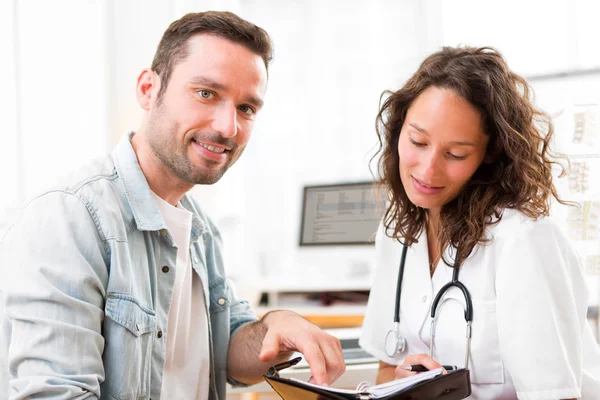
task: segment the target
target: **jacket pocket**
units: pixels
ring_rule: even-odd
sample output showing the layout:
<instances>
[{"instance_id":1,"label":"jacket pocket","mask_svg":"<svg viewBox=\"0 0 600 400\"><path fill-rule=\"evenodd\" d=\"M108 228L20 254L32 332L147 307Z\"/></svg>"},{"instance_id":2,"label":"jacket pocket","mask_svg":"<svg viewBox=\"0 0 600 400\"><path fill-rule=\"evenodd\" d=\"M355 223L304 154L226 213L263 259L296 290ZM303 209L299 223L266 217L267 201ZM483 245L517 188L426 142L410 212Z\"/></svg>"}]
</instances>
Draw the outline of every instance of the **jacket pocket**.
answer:
<instances>
[{"instance_id":1,"label":"jacket pocket","mask_svg":"<svg viewBox=\"0 0 600 400\"><path fill-rule=\"evenodd\" d=\"M150 365L152 354L153 334L156 329L156 317L154 311L141 305L135 297L126 294L116 293L109 293L105 305L105 318L103 326L103 333L105 340L103 359L105 370L105 381L102 386L102 391L108 391L111 396L120 400L131 400L149 397L150 377Z\"/></svg>"},{"instance_id":2,"label":"jacket pocket","mask_svg":"<svg viewBox=\"0 0 600 400\"><path fill-rule=\"evenodd\" d=\"M504 374L504 366L500 352L496 310L496 301L492 300L483 300L473 299L473 306L474 316L472 329L471 353L470 358L471 382L474 384L499 384L504 383L505 379Z\"/></svg>"}]
</instances>

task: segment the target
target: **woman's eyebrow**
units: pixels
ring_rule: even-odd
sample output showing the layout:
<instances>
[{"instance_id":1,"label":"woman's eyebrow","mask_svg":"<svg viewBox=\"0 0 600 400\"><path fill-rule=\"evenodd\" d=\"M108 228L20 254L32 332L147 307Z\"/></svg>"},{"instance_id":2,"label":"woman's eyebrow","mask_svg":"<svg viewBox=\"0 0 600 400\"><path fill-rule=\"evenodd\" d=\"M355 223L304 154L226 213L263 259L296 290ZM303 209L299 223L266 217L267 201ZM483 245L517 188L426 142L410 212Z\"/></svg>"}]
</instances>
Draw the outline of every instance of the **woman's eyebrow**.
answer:
<instances>
[{"instance_id":1,"label":"woman's eyebrow","mask_svg":"<svg viewBox=\"0 0 600 400\"><path fill-rule=\"evenodd\" d=\"M476 147L476 144L472 142L466 141L462 141L458 140L460 141L452 141L447 143L450 145L461 146L465 146ZM424 135L429 136L429 134L427 130L421 127L414 123L409 123L408 125Z\"/></svg>"},{"instance_id":2,"label":"woman's eyebrow","mask_svg":"<svg viewBox=\"0 0 600 400\"><path fill-rule=\"evenodd\" d=\"M428 135L428 133L426 129L420 127L414 123L409 123L409 126L413 128L421 133Z\"/></svg>"}]
</instances>

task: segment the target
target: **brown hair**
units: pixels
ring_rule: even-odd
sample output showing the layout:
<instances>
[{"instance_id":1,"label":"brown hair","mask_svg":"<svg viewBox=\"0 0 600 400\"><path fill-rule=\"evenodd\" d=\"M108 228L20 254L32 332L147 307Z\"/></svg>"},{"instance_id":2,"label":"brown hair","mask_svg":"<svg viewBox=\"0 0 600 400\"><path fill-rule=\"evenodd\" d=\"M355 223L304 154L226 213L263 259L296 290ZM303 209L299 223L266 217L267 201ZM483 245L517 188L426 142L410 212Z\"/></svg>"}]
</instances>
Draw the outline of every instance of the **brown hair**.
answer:
<instances>
[{"instance_id":1,"label":"brown hair","mask_svg":"<svg viewBox=\"0 0 600 400\"><path fill-rule=\"evenodd\" d=\"M426 225L426 211L410 202L402 185L399 172L398 140L408 110L414 100L429 87L449 89L469 102L480 112L484 122L484 131L489 137L487 153L492 159L492 163L482 163L456 198L441 208L439 230L439 251L443 258L444 250L449 244L458 250L454 264L459 267L478 244L486 244L491 240L484 235L486 226L500 221L504 209L513 208L534 219L548 215L552 196L565 205L558 197L552 178L552 166L557 163L564 173L564 167L552 159L557 157L548 149L554 130L549 117L534 107L530 98L533 94L525 79L510 71L502 54L491 48L445 47L424 60L415 74L397 92L385 91L381 97L387 96L378 113L376 127L380 146L374 158L380 155L378 165L381 181L388 190L389 205L383 218L386 234L407 245L413 244ZM452 265L444 258L446 265Z\"/></svg>"},{"instance_id":2,"label":"brown hair","mask_svg":"<svg viewBox=\"0 0 600 400\"><path fill-rule=\"evenodd\" d=\"M241 45L245 47L262 58L267 69L272 58L273 52L271 39L265 30L245 20L230 12L207 11L198 13L189 13L170 24L163 36L157 48L151 67L161 78L161 87L157 97L159 102L167 87L172 72L175 65L187 57L187 42L190 37L199 34L212 34Z\"/></svg>"}]
</instances>

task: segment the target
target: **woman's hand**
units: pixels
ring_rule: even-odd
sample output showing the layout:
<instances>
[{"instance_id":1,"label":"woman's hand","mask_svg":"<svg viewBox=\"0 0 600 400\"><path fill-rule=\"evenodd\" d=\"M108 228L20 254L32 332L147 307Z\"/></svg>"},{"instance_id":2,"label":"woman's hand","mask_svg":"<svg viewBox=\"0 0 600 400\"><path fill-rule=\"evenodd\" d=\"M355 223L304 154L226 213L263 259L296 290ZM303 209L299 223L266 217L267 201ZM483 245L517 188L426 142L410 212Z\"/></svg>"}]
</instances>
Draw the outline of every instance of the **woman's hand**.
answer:
<instances>
[{"instance_id":1,"label":"woman's hand","mask_svg":"<svg viewBox=\"0 0 600 400\"><path fill-rule=\"evenodd\" d=\"M406 357L403 364L396 367L395 372L395 378L398 379L410 376L417 374L417 372L408 371L401 368L411 365L415 365L420 364L429 369L430 370L443 367L434 359L426 354L411 354ZM443 373L446 373L445 369Z\"/></svg>"}]
</instances>

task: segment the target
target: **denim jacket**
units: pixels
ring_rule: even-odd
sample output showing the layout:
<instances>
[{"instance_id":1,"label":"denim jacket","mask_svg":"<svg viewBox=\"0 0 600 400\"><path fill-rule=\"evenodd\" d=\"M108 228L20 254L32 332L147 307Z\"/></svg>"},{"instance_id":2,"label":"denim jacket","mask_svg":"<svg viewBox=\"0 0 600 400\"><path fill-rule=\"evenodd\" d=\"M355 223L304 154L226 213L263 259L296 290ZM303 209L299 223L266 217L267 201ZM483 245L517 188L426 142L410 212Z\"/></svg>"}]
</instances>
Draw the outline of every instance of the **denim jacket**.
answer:
<instances>
[{"instance_id":1,"label":"denim jacket","mask_svg":"<svg viewBox=\"0 0 600 400\"><path fill-rule=\"evenodd\" d=\"M109 400L160 399L167 334L167 322L175 275L177 249L153 198L130 142L132 132L115 149L112 155L98 160L74 173L65 185L46 192L29 202L0 242L0 398L21 399L42 395L57 399L96 398ZM209 399L225 399L225 384L228 379L226 361L230 339L241 326L256 319L247 302L238 299L225 276L221 237L217 229L192 198L186 194L180 203L193 214L190 242L190 260L203 285L209 325L211 369ZM240 383L229 379L234 386Z\"/></svg>"}]
</instances>

